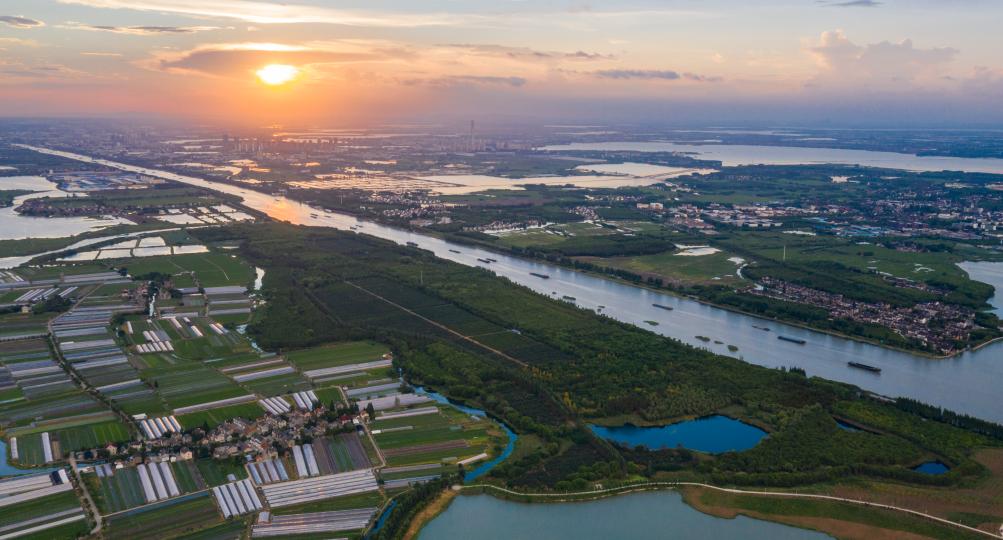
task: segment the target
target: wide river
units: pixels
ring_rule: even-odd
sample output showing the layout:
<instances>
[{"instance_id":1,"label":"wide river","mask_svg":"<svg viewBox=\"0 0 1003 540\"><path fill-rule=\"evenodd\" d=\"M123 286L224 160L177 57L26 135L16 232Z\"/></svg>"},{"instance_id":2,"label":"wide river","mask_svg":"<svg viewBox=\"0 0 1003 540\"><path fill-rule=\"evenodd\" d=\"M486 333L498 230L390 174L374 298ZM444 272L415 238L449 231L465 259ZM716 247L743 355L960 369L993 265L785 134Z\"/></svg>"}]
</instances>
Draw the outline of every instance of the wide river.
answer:
<instances>
[{"instance_id":1,"label":"wide river","mask_svg":"<svg viewBox=\"0 0 1003 540\"><path fill-rule=\"evenodd\" d=\"M1003 422L1003 407L999 406L1003 377L1003 341L948 359L936 360L731 312L690 300L581 273L540 262L520 259L358 219L354 217L316 210L295 201L242 188L162 171L91 158L87 156L38 148L32 148L42 152L160 177L240 196L246 205L277 219L303 225L332 227L343 230L358 226L360 232L402 243L412 242L442 258L466 265L487 267L498 275L554 298L575 297L578 305L586 309L601 310L605 315L690 344L767 367L802 367L811 375L851 383L886 396L904 396L997 422ZM851 360L881 367L883 371L877 374L849 367L846 363ZM807 341L804 345L777 340L780 334ZM673 307L673 312L653 307L655 303ZM499 261L487 265L477 261L489 257ZM550 275L550 280L532 276L530 272ZM696 339L697 334L711 338L709 342ZM659 322L658 327L645 324L647 320ZM739 347L736 352L729 351L728 344ZM770 333L753 326L770 327Z\"/></svg>"},{"instance_id":2,"label":"wide river","mask_svg":"<svg viewBox=\"0 0 1003 540\"><path fill-rule=\"evenodd\" d=\"M1003 159L993 158L965 158L942 156L918 156L910 154L862 150L798 147L708 144L698 145L661 141L640 142L631 141L615 142L585 142L546 146L539 149L546 151L626 151L649 152L676 152L692 154L698 159L715 160L721 161L724 166L733 166L757 164L776 165L845 164L914 171L958 171L1003 174Z\"/></svg>"}]
</instances>

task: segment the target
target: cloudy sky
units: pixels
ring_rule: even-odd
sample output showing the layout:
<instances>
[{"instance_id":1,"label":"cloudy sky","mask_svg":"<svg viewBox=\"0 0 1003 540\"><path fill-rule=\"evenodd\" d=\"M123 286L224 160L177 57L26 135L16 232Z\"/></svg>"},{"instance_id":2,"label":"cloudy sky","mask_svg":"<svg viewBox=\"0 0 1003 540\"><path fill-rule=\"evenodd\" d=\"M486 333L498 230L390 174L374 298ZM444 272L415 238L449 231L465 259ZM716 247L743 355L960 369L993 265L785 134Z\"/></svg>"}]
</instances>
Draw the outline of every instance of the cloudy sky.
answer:
<instances>
[{"instance_id":1,"label":"cloudy sky","mask_svg":"<svg viewBox=\"0 0 1003 540\"><path fill-rule=\"evenodd\" d=\"M158 115L232 122L358 122L431 117L494 117L529 120L650 121L669 123L803 123L915 125L1003 125L1003 31L1003 1L983 0L305 0L0 0L0 115L95 116ZM267 86L255 73L267 64L293 65L299 72L291 83Z\"/></svg>"}]
</instances>

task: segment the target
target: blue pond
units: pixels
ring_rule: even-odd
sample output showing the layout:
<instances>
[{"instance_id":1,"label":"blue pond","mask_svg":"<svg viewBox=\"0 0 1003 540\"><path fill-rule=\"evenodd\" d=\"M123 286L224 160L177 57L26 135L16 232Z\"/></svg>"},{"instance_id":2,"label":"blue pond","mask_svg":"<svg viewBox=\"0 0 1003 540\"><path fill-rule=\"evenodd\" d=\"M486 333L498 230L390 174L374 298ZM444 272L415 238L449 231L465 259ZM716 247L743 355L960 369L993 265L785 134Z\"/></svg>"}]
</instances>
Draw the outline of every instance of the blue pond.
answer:
<instances>
[{"instance_id":1,"label":"blue pond","mask_svg":"<svg viewBox=\"0 0 1003 540\"><path fill-rule=\"evenodd\" d=\"M950 468L940 461L930 461L921 464L911 470L926 474L935 475L940 475L949 472Z\"/></svg>"},{"instance_id":2,"label":"blue pond","mask_svg":"<svg viewBox=\"0 0 1003 540\"><path fill-rule=\"evenodd\" d=\"M640 427L629 424L623 426L611 427L591 425L593 432L605 439L630 446L644 446L650 449L663 449L681 446L688 449L713 454L734 451L746 450L755 446L768 434L757 427L720 415L716 415L663 426L651 427Z\"/></svg>"}]
</instances>

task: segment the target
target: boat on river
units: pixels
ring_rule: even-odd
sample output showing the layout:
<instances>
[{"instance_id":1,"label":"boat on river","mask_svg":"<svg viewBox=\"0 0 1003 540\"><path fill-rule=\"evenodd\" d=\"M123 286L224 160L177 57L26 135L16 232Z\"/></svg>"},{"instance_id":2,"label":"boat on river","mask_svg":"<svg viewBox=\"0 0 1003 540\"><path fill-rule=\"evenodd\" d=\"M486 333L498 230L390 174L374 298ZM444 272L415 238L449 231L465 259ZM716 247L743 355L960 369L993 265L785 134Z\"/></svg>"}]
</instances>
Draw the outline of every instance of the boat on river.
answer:
<instances>
[{"instance_id":1,"label":"boat on river","mask_svg":"<svg viewBox=\"0 0 1003 540\"><path fill-rule=\"evenodd\" d=\"M881 373L882 369L878 367L853 361L850 361L846 363L851 367L855 368L860 369L874 373Z\"/></svg>"},{"instance_id":2,"label":"boat on river","mask_svg":"<svg viewBox=\"0 0 1003 540\"><path fill-rule=\"evenodd\" d=\"M490 260L486 259L478 258L477 261L487 264L490 264L491 262Z\"/></svg>"},{"instance_id":3,"label":"boat on river","mask_svg":"<svg viewBox=\"0 0 1003 540\"><path fill-rule=\"evenodd\" d=\"M452 249L449 249L450 252L460 254L458 253L462 253L460 251Z\"/></svg>"},{"instance_id":4,"label":"boat on river","mask_svg":"<svg viewBox=\"0 0 1003 540\"><path fill-rule=\"evenodd\" d=\"M653 303L652 306L657 308L660 309L670 311L674 310L674 308L670 306L663 305L655 303Z\"/></svg>"},{"instance_id":5,"label":"boat on river","mask_svg":"<svg viewBox=\"0 0 1003 540\"><path fill-rule=\"evenodd\" d=\"M806 340L798 338L794 338L782 335L778 335L778 339L789 342L797 344L802 345L806 344Z\"/></svg>"},{"instance_id":6,"label":"boat on river","mask_svg":"<svg viewBox=\"0 0 1003 540\"><path fill-rule=\"evenodd\" d=\"M411 247L418 247L418 244L414 242L410 241L407 241L406 244L407 245Z\"/></svg>"},{"instance_id":7,"label":"boat on river","mask_svg":"<svg viewBox=\"0 0 1003 540\"><path fill-rule=\"evenodd\" d=\"M530 272L530 275L544 279L550 279L550 275L544 274L534 272Z\"/></svg>"}]
</instances>

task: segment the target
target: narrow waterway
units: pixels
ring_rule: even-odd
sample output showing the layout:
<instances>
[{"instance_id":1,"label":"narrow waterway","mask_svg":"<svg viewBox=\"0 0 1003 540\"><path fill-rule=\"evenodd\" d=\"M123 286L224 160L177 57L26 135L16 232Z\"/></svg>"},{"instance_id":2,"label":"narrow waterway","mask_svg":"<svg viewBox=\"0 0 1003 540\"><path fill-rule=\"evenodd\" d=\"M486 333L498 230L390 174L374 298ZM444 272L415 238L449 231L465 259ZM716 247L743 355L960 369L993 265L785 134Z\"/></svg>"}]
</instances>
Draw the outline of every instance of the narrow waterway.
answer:
<instances>
[{"instance_id":1,"label":"narrow waterway","mask_svg":"<svg viewBox=\"0 0 1003 540\"><path fill-rule=\"evenodd\" d=\"M37 151L173 180L242 197L246 205L279 220L301 225L322 226L368 234L403 244L412 242L442 258L469 266L480 266L540 293L558 299L569 297L579 306L713 352L767 367L801 367L810 375L850 383L887 396L904 396L997 422L1003 422L1003 407L999 407L1000 383L1003 379L1003 341L947 359L932 359L736 313L675 296L593 276L541 262L520 259L362 220L349 216L315 209L291 199L163 171L92 158L79 154L29 147ZM880 374L848 367L849 360L883 368ZM778 340L778 335L804 340L804 344ZM654 304L672 307L672 311L656 308ZM487 264L477 260L488 258L498 260ZM659 322L658 327L645 324L648 320ZM548 275L549 279L538 278L531 273ZM727 345L738 347L733 352Z\"/></svg>"}]
</instances>

